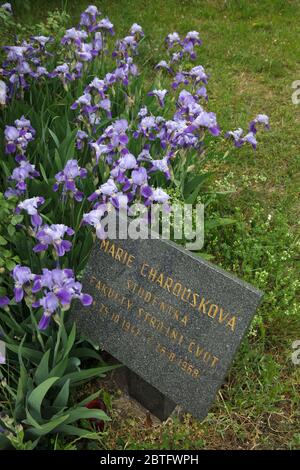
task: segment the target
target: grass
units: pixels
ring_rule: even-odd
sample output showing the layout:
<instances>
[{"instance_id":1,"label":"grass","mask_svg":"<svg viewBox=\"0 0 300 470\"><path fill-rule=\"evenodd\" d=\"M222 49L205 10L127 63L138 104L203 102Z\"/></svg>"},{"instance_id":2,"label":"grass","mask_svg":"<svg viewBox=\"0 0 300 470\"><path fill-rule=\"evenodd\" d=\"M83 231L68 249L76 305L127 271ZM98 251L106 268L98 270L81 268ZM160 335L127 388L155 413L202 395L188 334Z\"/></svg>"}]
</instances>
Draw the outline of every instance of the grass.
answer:
<instances>
[{"instance_id":1,"label":"grass","mask_svg":"<svg viewBox=\"0 0 300 470\"><path fill-rule=\"evenodd\" d=\"M229 129L246 125L251 117L262 111L271 117L271 131L260 138L260 144L255 155L248 149L232 153L225 161L221 160L211 168L215 173L214 185L222 192L233 191L230 195L221 196L214 202L212 210L223 216L234 216L239 222L234 228L227 227L210 234L206 241L206 251L213 255L216 263L265 291L265 298L248 335L242 345L215 404L207 418L201 423L188 416L181 422L171 419L157 427L142 418L134 418L126 413L121 417L112 407L113 421L102 440L106 448L131 449L196 449L200 448L237 449L300 449L300 416L299 411L300 367L291 364L292 342L300 338L299 279L299 261L300 107L292 104L292 82L300 78L300 5L297 1L275 0L246 1L156 0L122 0L98 1L94 2L115 24L118 36L124 33L133 22L141 23L148 37L143 52L151 76L153 65L162 58L161 43L167 33L175 30L182 33L195 29L200 31L204 43L200 53L200 61L211 74L209 88L210 108L219 115L222 128ZM48 11L61 7L61 1L43 1L11 2L20 21L33 24L46 18ZM66 5L73 22L90 2L80 0Z\"/></svg>"}]
</instances>

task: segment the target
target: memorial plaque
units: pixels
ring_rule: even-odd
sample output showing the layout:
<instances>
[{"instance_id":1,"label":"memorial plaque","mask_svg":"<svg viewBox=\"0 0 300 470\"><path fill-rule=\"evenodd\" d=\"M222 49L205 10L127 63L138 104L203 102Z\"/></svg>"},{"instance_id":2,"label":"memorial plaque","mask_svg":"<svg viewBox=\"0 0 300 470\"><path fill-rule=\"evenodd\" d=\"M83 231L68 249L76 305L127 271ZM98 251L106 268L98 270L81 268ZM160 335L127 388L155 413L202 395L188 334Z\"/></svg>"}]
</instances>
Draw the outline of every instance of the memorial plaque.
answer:
<instances>
[{"instance_id":1,"label":"memorial plaque","mask_svg":"<svg viewBox=\"0 0 300 470\"><path fill-rule=\"evenodd\" d=\"M95 342L168 398L201 420L206 416L223 381L237 349L249 325L262 296L260 291L171 242L154 239L122 240L96 240L83 279L83 291L93 295L94 301L90 307L81 308L78 302L73 310L72 319L76 321L80 333Z\"/></svg>"}]
</instances>

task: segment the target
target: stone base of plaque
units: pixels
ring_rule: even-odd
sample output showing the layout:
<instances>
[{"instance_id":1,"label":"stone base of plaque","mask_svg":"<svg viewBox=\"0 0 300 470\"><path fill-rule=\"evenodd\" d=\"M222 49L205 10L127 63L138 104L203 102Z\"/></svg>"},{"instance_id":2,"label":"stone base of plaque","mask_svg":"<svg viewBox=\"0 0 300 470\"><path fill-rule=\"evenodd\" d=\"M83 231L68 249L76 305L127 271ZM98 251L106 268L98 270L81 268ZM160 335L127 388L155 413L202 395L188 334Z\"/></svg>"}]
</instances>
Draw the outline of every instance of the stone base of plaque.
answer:
<instances>
[{"instance_id":1,"label":"stone base of plaque","mask_svg":"<svg viewBox=\"0 0 300 470\"><path fill-rule=\"evenodd\" d=\"M183 412L181 408L154 387L145 381L127 367L123 366L116 369L109 375L108 383L110 388L123 390L128 397L137 403L140 409L144 408L146 413L148 411L161 421L165 420L171 415L181 419ZM111 355L105 351L102 351L102 356L107 364L120 364L120 362Z\"/></svg>"},{"instance_id":2,"label":"stone base of plaque","mask_svg":"<svg viewBox=\"0 0 300 470\"><path fill-rule=\"evenodd\" d=\"M166 420L172 413L176 407L176 403L169 399L165 396L159 391L151 385L145 381L139 376L129 369L127 369L126 372L128 392L130 397L131 397L138 401L142 406L148 410L162 421Z\"/></svg>"}]
</instances>

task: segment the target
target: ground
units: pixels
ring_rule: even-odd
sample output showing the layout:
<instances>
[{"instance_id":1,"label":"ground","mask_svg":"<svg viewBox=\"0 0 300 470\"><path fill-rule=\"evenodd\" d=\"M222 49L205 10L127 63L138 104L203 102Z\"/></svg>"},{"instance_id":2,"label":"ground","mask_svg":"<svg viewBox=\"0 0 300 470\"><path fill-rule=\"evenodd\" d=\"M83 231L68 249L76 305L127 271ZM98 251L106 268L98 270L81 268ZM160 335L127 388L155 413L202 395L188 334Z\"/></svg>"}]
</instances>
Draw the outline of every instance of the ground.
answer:
<instances>
[{"instance_id":1,"label":"ground","mask_svg":"<svg viewBox=\"0 0 300 470\"><path fill-rule=\"evenodd\" d=\"M222 128L231 129L244 126L259 112L269 114L272 129L261 137L257 152L253 154L250 150L234 151L224 161L220 148L220 158L209 165L215 171L214 184L221 193L210 210L222 215L236 218L238 225L225 227L207 235L205 251L213 256L216 263L265 291L264 301L258 312L249 334L243 343L214 406L202 424L187 415L181 423L178 419L170 419L162 424L154 422L144 414L122 410L117 390L112 397L112 423L106 430L98 446L121 449L200 449L300 449L300 414L299 410L300 366L292 364L292 342L300 338L299 284L299 270L300 106L292 103L292 83L300 78L300 3L295 0L237 0L233 1L167 0L117 0L93 1L115 25L118 36L126 31L133 22L141 23L148 38L143 52L151 80L154 64L161 58L162 42L167 33L177 30L180 34L192 30L199 30L203 41L199 59L211 75L209 88L210 108L217 113ZM33 1L15 2L15 10L21 22L32 23L45 19L47 12L61 6L61 1L38 1L38 8L32 8ZM71 2L67 10L75 21L89 1Z\"/></svg>"}]
</instances>

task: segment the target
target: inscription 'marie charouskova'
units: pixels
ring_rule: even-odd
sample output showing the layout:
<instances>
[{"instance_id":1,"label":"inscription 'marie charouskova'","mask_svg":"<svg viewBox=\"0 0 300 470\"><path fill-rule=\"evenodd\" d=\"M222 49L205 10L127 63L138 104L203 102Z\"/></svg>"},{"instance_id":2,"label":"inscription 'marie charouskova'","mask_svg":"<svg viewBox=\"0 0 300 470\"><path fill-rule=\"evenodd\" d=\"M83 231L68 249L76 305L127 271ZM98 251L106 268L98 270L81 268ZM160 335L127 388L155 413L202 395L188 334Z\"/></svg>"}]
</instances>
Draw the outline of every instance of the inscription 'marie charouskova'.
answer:
<instances>
[{"instance_id":1,"label":"inscription 'marie charouskova'","mask_svg":"<svg viewBox=\"0 0 300 470\"><path fill-rule=\"evenodd\" d=\"M162 288L199 312L213 319L233 332L235 331L237 321L237 317L229 312L225 312L225 309L198 293L193 291L168 275L151 266L144 261L140 268L140 275L145 278L151 283L158 285ZM135 256L124 250L115 243L107 239L100 242L100 249L109 255L114 259L130 268L132 267L135 259Z\"/></svg>"}]
</instances>

